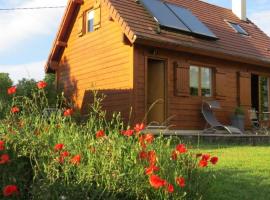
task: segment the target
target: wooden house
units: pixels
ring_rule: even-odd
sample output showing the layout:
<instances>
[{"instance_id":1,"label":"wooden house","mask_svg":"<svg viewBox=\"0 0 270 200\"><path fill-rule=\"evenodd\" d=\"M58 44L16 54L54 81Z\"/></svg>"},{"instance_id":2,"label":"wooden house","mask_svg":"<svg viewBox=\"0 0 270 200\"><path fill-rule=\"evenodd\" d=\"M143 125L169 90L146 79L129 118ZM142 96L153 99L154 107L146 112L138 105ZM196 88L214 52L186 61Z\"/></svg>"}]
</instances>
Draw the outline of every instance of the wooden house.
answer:
<instances>
[{"instance_id":1,"label":"wooden house","mask_svg":"<svg viewBox=\"0 0 270 200\"><path fill-rule=\"evenodd\" d=\"M147 123L158 121L161 125L164 121L174 129L189 130L195 130L204 128L205 122L201 114L202 100L216 99L221 103L222 109L215 114L222 123L229 123L230 117L237 106L242 106L246 111L253 107L260 111L269 111L270 38L245 16L245 0L233 0L233 10L228 9L197 0L69 0L69 2L46 65L46 73L55 73L57 80L57 87L63 89L68 97L72 98L79 109L85 114L91 100L91 90L97 90L106 95L103 105L107 112L120 111L127 122L132 107L131 122L140 122L146 117Z\"/></svg>"}]
</instances>

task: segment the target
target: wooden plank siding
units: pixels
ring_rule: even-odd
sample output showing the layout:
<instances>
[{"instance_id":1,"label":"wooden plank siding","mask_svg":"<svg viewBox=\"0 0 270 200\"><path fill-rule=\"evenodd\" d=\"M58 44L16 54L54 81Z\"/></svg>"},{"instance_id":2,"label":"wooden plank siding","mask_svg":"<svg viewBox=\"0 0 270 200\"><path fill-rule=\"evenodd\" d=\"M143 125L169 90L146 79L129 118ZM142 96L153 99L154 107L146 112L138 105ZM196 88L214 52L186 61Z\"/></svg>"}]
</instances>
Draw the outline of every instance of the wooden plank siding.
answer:
<instances>
[{"instance_id":1,"label":"wooden plank siding","mask_svg":"<svg viewBox=\"0 0 270 200\"><path fill-rule=\"evenodd\" d=\"M93 32L86 33L81 36L78 35L78 29L82 14L94 6L94 0L85 0L80 9L72 27L69 38L67 42L67 46L64 51L61 58L60 66L57 71L58 87L63 89L67 95L74 101L76 107L81 108L83 113L85 113L92 98L91 90L97 90L103 93L107 96L103 104L104 108L110 113L113 111L121 111L124 117L127 118L131 105L132 107L133 83L133 47L127 42L119 24L111 20L109 9L104 3L101 3L101 27Z\"/></svg>"},{"instance_id":2,"label":"wooden plank siding","mask_svg":"<svg viewBox=\"0 0 270 200\"><path fill-rule=\"evenodd\" d=\"M141 45L135 45L134 54L134 93L136 93L135 102L135 120L139 121L143 119L146 112L145 99L146 92L145 85L146 78L145 76L147 64L146 60L148 56L152 58L155 57L159 59L163 58L168 61L167 76L168 83L167 94L167 114L166 118L171 118L169 124L173 129L192 130L203 129L206 125L201 113L201 106L203 99L217 99L221 104L222 109L215 112L217 117L223 124L230 124L230 117L238 105L241 105L245 108L246 111L251 108L250 101L251 96L250 91L251 86L250 83L250 73L263 74L270 77L269 69L258 66L240 64L240 63L226 61L209 57L163 49ZM202 97L181 95L177 96L175 92L175 62L177 61L182 65L187 65L195 64L202 67L208 67L212 68L213 74L213 97L209 98ZM224 77L216 81L216 75L222 73ZM243 105L242 104L241 100L244 97L238 95L244 95L246 100ZM243 80L239 75L240 73L245 75ZM241 80L241 89L239 89L239 77ZM249 125L248 121L248 116L246 116L246 124ZM155 48L156 55L151 54ZM189 81L185 83L189 86Z\"/></svg>"}]
</instances>

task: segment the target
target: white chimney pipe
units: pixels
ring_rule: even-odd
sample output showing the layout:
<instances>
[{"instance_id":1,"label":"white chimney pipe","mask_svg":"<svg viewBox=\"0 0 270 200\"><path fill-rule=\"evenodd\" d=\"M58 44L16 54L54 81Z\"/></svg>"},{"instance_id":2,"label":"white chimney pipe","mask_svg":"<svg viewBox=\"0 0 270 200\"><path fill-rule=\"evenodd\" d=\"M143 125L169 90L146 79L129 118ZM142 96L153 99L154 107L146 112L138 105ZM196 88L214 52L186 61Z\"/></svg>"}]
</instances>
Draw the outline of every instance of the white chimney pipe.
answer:
<instances>
[{"instance_id":1,"label":"white chimney pipe","mask_svg":"<svg viewBox=\"0 0 270 200\"><path fill-rule=\"evenodd\" d=\"M246 13L246 0L232 0L232 10L234 14L242 20L246 21L247 20Z\"/></svg>"}]
</instances>

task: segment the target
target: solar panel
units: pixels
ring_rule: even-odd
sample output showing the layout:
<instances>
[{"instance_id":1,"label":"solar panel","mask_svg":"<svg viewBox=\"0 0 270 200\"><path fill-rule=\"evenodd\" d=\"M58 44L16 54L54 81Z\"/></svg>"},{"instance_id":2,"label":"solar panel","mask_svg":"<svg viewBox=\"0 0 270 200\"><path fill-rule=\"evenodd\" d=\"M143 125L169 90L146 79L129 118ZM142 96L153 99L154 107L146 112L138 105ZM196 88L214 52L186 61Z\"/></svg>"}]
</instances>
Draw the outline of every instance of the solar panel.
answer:
<instances>
[{"instance_id":1,"label":"solar panel","mask_svg":"<svg viewBox=\"0 0 270 200\"><path fill-rule=\"evenodd\" d=\"M183 31L190 32L189 28L175 16L175 15L164 3L159 0L140 0L140 1L144 6L152 15L157 21L158 22L160 26L166 27Z\"/></svg>"},{"instance_id":2,"label":"solar panel","mask_svg":"<svg viewBox=\"0 0 270 200\"><path fill-rule=\"evenodd\" d=\"M200 35L208 37L217 39L217 36L211 31L195 16L188 10L184 8L169 3L165 3L178 18L180 20L194 33Z\"/></svg>"}]
</instances>

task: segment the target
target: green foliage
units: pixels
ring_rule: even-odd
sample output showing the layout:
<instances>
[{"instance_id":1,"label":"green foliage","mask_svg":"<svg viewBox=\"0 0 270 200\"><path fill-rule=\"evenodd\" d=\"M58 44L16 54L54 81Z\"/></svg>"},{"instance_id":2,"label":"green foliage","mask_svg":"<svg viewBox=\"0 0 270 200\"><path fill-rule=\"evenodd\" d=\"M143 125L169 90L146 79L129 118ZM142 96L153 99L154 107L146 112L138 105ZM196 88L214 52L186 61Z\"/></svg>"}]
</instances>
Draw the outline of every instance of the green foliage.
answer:
<instances>
[{"instance_id":1,"label":"green foliage","mask_svg":"<svg viewBox=\"0 0 270 200\"><path fill-rule=\"evenodd\" d=\"M106 121L106 112L101 110L103 96L94 95L95 101L91 108L88 120L82 124L76 123L71 116L63 116L63 107L48 116L44 116L42 111L49 105L44 89L35 91L30 97L13 97L14 105L21 107L21 113L11 114L0 124L0 139L5 141L5 151L11 155L11 162L0 166L0 173L3 177L0 182L0 187L10 184L16 184L20 189L19 199L53 199L111 199L143 199L147 200L152 199L201 199L208 186L209 178L212 174L207 170L198 167L198 159L192 151L184 153L178 155L177 159L171 159L171 154L175 147L180 141L160 136L156 137L153 142L149 142L146 146L142 145L143 134L138 132L129 137L120 133L125 128L120 115L115 113L110 121ZM154 151L156 155L155 163L160 169L155 173L167 182L174 185L174 193L168 193L165 186L159 189L153 188L149 182L149 177L145 173L145 168L150 166L150 160L140 159L139 155L143 151L147 152ZM178 186L175 181L175 177L184 177L186 181L185 187ZM81 159L77 165L71 162L74 155L80 155ZM95 133L102 129L106 135L97 139ZM64 144L64 148L58 151L54 148L56 144ZM60 156L63 151L68 151L69 155L65 157ZM59 105L61 105L64 99L59 99Z\"/></svg>"},{"instance_id":2,"label":"green foliage","mask_svg":"<svg viewBox=\"0 0 270 200\"><path fill-rule=\"evenodd\" d=\"M5 73L0 73L0 119L2 119L5 115L7 111L7 106L10 102L11 101L11 97L7 94L7 89L12 86L13 82L12 81L9 77L9 74Z\"/></svg>"},{"instance_id":3,"label":"green foliage","mask_svg":"<svg viewBox=\"0 0 270 200\"><path fill-rule=\"evenodd\" d=\"M55 84L55 74L46 74L46 75L43 81L45 81L47 84L45 91L48 102L48 106L53 107L55 107L57 102L58 94ZM17 96L26 97L32 97L33 93L38 90L36 84L38 83L33 79L26 79L24 78L18 82L17 87Z\"/></svg>"},{"instance_id":4,"label":"green foliage","mask_svg":"<svg viewBox=\"0 0 270 200\"><path fill-rule=\"evenodd\" d=\"M37 90L36 85L36 81L33 79L29 79L23 78L23 79L18 81L17 88L16 96L32 97L33 92L36 90Z\"/></svg>"},{"instance_id":5,"label":"green foliage","mask_svg":"<svg viewBox=\"0 0 270 200\"><path fill-rule=\"evenodd\" d=\"M45 88L46 94L48 101L49 105L54 106L56 105L57 101L57 96L58 96L60 92L58 90L57 92L55 81L55 74L46 74L44 80L47 84L47 87Z\"/></svg>"},{"instance_id":6,"label":"green foliage","mask_svg":"<svg viewBox=\"0 0 270 200\"><path fill-rule=\"evenodd\" d=\"M244 113L245 115L243 107L239 106L237 107L236 107L234 112L236 116L237 115L242 115L243 117Z\"/></svg>"}]
</instances>

